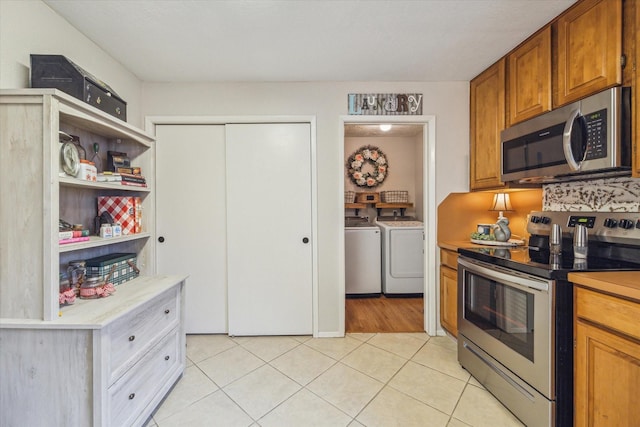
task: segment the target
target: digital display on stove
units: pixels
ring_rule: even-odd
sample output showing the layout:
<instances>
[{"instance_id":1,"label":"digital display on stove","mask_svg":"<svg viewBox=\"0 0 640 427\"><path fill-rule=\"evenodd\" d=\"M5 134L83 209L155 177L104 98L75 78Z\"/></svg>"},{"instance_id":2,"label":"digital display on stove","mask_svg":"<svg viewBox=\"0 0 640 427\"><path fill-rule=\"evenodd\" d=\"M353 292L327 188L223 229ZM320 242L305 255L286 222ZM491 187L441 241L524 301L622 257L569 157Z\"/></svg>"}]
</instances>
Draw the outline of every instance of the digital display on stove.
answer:
<instances>
[{"instance_id":1,"label":"digital display on stove","mask_svg":"<svg viewBox=\"0 0 640 427\"><path fill-rule=\"evenodd\" d=\"M570 227L574 227L578 224L584 225L588 228L593 228L595 224L595 216L584 216L572 215L571 217L570 215L568 226Z\"/></svg>"}]
</instances>

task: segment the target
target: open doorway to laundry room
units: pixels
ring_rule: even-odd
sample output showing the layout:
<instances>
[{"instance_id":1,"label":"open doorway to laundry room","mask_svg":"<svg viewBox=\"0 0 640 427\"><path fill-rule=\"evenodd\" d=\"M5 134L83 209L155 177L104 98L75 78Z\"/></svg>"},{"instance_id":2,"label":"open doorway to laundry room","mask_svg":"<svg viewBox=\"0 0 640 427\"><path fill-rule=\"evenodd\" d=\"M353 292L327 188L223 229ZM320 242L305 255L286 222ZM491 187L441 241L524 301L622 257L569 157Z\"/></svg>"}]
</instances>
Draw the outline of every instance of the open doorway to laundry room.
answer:
<instances>
[{"instance_id":1,"label":"open doorway to laundry room","mask_svg":"<svg viewBox=\"0 0 640 427\"><path fill-rule=\"evenodd\" d=\"M425 300L424 252L425 248L424 229L425 215L424 124L407 123L368 122L366 123L344 123L345 259L345 333L399 332L425 332ZM396 246L397 239L395 231L403 233L401 247ZM393 228L384 227L385 223L391 223ZM377 180L373 186L371 179Z\"/></svg>"}]
</instances>

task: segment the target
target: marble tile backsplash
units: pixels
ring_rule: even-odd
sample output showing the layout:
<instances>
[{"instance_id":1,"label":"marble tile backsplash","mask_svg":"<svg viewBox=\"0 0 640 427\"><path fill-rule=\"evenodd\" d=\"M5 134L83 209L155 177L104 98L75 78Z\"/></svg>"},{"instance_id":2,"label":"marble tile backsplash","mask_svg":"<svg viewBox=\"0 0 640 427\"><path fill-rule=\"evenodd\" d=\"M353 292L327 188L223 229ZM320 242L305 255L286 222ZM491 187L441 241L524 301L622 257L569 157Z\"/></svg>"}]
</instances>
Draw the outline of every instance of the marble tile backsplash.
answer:
<instances>
[{"instance_id":1,"label":"marble tile backsplash","mask_svg":"<svg viewBox=\"0 0 640 427\"><path fill-rule=\"evenodd\" d=\"M586 211L609 212L640 212L640 179L628 178L610 178L585 181L580 181L565 183L543 184L543 211Z\"/></svg>"}]
</instances>

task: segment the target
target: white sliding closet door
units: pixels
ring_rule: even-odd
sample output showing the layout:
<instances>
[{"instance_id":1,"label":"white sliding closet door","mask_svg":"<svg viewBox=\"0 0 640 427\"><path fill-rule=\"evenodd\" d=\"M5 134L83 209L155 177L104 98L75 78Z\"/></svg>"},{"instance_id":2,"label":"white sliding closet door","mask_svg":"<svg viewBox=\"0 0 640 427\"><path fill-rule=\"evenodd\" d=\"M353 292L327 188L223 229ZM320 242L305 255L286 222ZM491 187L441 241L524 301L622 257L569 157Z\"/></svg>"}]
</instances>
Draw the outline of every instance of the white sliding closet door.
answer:
<instances>
[{"instance_id":1,"label":"white sliding closet door","mask_svg":"<svg viewBox=\"0 0 640 427\"><path fill-rule=\"evenodd\" d=\"M300 335L312 333L312 275L311 148L310 123L281 124L269 123L265 124L226 124L227 194L227 250L229 335Z\"/></svg>"},{"instance_id":2,"label":"white sliding closet door","mask_svg":"<svg viewBox=\"0 0 640 427\"><path fill-rule=\"evenodd\" d=\"M226 238L225 125L157 125L156 130L156 181L157 235L159 240L156 244L157 268L159 274L185 273L189 275L185 289L185 329L187 333L227 333Z\"/></svg>"}]
</instances>

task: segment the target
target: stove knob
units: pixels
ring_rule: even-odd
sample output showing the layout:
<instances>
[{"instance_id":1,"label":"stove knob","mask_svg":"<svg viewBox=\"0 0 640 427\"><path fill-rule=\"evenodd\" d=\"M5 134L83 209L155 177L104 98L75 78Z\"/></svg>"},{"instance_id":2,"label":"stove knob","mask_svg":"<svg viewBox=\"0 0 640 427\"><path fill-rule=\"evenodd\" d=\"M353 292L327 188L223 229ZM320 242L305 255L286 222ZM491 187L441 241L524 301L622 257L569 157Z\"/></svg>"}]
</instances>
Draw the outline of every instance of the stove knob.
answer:
<instances>
[{"instance_id":1,"label":"stove knob","mask_svg":"<svg viewBox=\"0 0 640 427\"><path fill-rule=\"evenodd\" d=\"M619 222L618 227L621 228L625 229L629 229L633 228L634 225L632 220L625 219L621 219Z\"/></svg>"},{"instance_id":2,"label":"stove knob","mask_svg":"<svg viewBox=\"0 0 640 427\"><path fill-rule=\"evenodd\" d=\"M604 226L608 228L614 228L617 226L618 222L616 219L610 218L606 218L604 221Z\"/></svg>"},{"instance_id":3,"label":"stove knob","mask_svg":"<svg viewBox=\"0 0 640 427\"><path fill-rule=\"evenodd\" d=\"M640 229L640 219L638 219L636 223L636 228L639 229Z\"/></svg>"},{"instance_id":4,"label":"stove knob","mask_svg":"<svg viewBox=\"0 0 640 427\"><path fill-rule=\"evenodd\" d=\"M531 218L531 222L534 223L539 223L540 221L540 217L536 216L532 216Z\"/></svg>"},{"instance_id":5,"label":"stove knob","mask_svg":"<svg viewBox=\"0 0 640 427\"><path fill-rule=\"evenodd\" d=\"M548 217L544 216L541 218L541 222L544 224L549 224L551 221L552 220Z\"/></svg>"}]
</instances>

